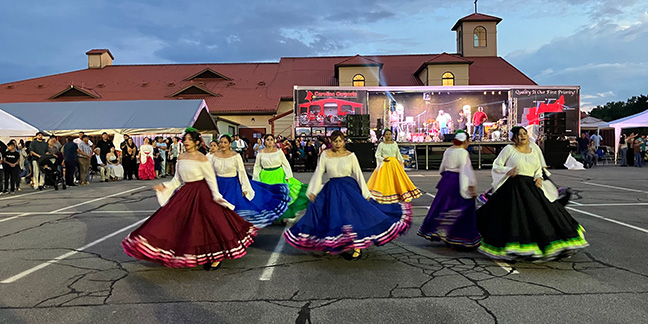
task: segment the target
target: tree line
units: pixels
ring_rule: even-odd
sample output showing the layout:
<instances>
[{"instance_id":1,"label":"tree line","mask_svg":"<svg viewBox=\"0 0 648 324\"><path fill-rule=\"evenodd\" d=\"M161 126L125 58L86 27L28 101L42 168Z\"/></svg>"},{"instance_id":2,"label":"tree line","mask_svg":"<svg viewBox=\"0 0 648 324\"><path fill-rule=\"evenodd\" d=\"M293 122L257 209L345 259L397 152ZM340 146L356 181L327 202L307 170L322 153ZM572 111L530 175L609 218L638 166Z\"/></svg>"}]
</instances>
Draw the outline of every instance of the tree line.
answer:
<instances>
[{"instance_id":1,"label":"tree line","mask_svg":"<svg viewBox=\"0 0 648 324\"><path fill-rule=\"evenodd\" d=\"M609 102L602 106L598 106L590 112L590 116L601 119L604 121L611 121L639 113L648 109L648 96L644 95L640 95L638 96L634 96L626 101Z\"/></svg>"}]
</instances>

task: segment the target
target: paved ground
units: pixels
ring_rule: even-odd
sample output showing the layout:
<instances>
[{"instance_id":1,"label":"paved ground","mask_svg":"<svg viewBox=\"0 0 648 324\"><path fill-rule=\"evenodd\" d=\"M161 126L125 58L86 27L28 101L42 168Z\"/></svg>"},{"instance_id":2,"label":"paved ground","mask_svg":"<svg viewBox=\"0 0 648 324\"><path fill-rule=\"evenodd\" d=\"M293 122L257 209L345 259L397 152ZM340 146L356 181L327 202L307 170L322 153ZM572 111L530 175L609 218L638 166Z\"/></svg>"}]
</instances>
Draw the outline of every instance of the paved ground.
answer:
<instances>
[{"instance_id":1,"label":"paved ground","mask_svg":"<svg viewBox=\"0 0 648 324\"><path fill-rule=\"evenodd\" d=\"M0 195L0 323L294 323L300 311L309 312L312 323L644 323L648 314L648 254L645 247L648 236L648 169L609 167L599 167L585 171L556 170L554 181L581 191L583 198L570 205L570 211L585 228L590 247L568 260L538 264L526 263L498 264L476 252L457 252L417 237L416 232L433 198L428 195L414 201L414 224L408 234L383 247L368 249L361 260L349 262L339 257L303 252L285 244L280 235L285 228L276 225L262 230L245 258L224 262L220 270L207 272L200 269L170 269L128 258L118 244L128 232L157 208L150 182L137 181L96 184L56 192L27 190L16 196ZM414 182L433 196L439 177L435 171L410 173ZM480 191L488 187L490 172L478 171ZM300 173L297 178L307 182L311 174Z\"/></svg>"}]
</instances>

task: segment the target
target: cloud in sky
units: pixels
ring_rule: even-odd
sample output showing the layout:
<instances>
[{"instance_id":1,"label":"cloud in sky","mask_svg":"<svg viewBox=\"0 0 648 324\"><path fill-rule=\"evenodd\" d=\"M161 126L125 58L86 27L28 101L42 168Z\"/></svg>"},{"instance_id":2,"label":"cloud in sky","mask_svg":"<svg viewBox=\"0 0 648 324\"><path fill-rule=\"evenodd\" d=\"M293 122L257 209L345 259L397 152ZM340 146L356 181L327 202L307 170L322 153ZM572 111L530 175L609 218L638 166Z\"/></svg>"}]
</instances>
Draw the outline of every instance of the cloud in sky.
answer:
<instances>
[{"instance_id":1,"label":"cloud in sky","mask_svg":"<svg viewBox=\"0 0 648 324\"><path fill-rule=\"evenodd\" d=\"M147 1L102 0L92 1L69 0L56 2L35 2L13 1L4 3L0 16L0 83L86 68L87 61L84 52L92 48L109 48L116 58L115 64L276 61L283 56L430 53L455 52L455 34L449 30L458 19L473 12L473 1L414 0L300 1L275 0L261 1L217 1L197 0L183 3L169 0ZM648 81L646 53L648 49L648 5L636 0L493 0L479 2L479 11L504 18L498 29L498 53L540 84L557 85L581 85L583 96L596 96L587 100L593 105L602 104L610 100L624 100L645 90Z\"/></svg>"}]
</instances>

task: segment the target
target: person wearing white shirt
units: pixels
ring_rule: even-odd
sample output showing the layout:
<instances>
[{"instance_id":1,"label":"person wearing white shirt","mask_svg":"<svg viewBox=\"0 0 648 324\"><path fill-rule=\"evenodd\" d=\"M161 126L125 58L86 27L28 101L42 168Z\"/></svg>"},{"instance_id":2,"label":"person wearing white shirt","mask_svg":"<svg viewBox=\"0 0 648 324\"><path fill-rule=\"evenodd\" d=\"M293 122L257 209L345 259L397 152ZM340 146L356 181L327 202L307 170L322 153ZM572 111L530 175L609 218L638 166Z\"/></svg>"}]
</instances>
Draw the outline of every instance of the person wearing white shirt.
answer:
<instances>
[{"instance_id":1,"label":"person wearing white shirt","mask_svg":"<svg viewBox=\"0 0 648 324\"><path fill-rule=\"evenodd\" d=\"M290 192L291 201L288 209L277 221L286 222L288 218L295 218L297 212L306 209L308 202L306 195L306 186L302 183L293 177L292 169L282 150L278 149L275 141L275 137L271 134L266 134L264 137L265 148L259 151L255 160L252 179L267 184L274 184L283 183L288 185Z\"/></svg>"},{"instance_id":2,"label":"person wearing white shirt","mask_svg":"<svg viewBox=\"0 0 648 324\"><path fill-rule=\"evenodd\" d=\"M122 246L127 254L138 259L157 262L171 268L203 266L206 271L217 268L223 259L235 259L245 255L247 247L253 243L253 238L257 232L257 228L234 212L235 207L221 195L212 166L208 158L197 150L201 142L200 134L190 127L182 138L187 151L179 155L175 177L170 181L154 186L161 207L140 226L126 237L122 242Z\"/></svg>"},{"instance_id":3,"label":"person wearing white shirt","mask_svg":"<svg viewBox=\"0 0 648 324\"><path fill-rule=\"evenodd\" d=\"M406 232L411 223L411 210L408 203L380 204L373 199L366 184L356 156L344 148L345 138L343 132L335 131L331 134L332 148L324 151L321 156L317 168L310 181L307 192L312 202L306 212L297 223L285 232L284 236L288 243L299 249L325 251L334 254L344 253L343 256L349 260L361 258L361 250L373 244L379 246L387 243ZM324 183L323 179L325 172L329 180Z\"/></svg>"},{"instance_id":4,"label":"person wearing white shirt","mask_svg":"<svg viewBox=\"0 0 648 324\"><path fill-rule=\"evenodd\" d=\"M242 156L231 150L231 136L222 134L215 150L211 149L216 143L210 143L210 152L208 156L215 172L219 189L225 199L236 206L235 210L239 215L258 228L266 227L286 212L291 201L288 185L283 183L270 185L249 179L243 163Z\"/></svg>"},{"instance_id":5,"label":"person wearing white shirt","mask_svg":"<svg viewBox=\"0 0 648 324\"><path fill-rule=\"evenodd\" d=\"M531 143L526 130L520 126L511 128L513 144L506 146L494 161L491 173L493 178L493 193L485 204L477 210L477 227L483 239L478 251L494 259L515 260L548 261L570 256L589 245L584 237L584 229L556 199L558 198L557 190L550 181L543 181L544 176L549 176L541 150L535 143Z\"/></svg>"},{"instance_id":6,"label":"person wearing white shirt","mask_svg":"<svg viewBox=\"0 0 648 324\"><path fill-rule=\"evenodd\" d=\"M397 143L392 140L392 131L388 129L384 131L383 140L378 146L375 154L377 165L368 182L367 185L376 200L381 203L408 202L415 198L421 197L422 193L412 182L405 172L403 165L404 161Z\"/></svg>"},{"instance_id":7,"label":"person wearing white shirt","mask_svg":"<svg viewBox=\"0 0 648 324\"><path fill-rule=\"evenodd\" d=\"M475 202L477 182L467 148L469 144L468 134L461 130L456 132L453 141L453 145L444 152L440 168L442 177L436 187L437 193L427 215L422 224L417 234L431 241L442 241L450 246L458 248L473 248L479 245L481 238L476 225L476 209Z\"/></svg>"}]
</instances>

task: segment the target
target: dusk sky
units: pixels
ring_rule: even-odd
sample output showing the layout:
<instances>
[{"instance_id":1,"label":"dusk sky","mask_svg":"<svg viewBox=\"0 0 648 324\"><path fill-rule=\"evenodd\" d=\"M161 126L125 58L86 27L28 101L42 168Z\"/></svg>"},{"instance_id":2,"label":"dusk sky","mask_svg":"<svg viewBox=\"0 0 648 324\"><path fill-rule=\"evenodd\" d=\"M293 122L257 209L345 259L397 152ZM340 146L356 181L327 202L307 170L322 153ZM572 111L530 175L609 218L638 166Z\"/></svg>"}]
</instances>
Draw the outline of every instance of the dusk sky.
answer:
<instances>
[{"instance_id":1,"label":"dusk sky","mask_svg":"<svg viewBox=\"0 0 648 324\"><path fill-rule=\"evenodd\" d=\"M87 68L86 51L95 48L109 48L115 57L114 64L257 62L277 61L283 56L311 56L391 54L406 54L456 52L455 35L450 29L458 19L474 12L473 0L441 1L433 0L389 1L287 1L277 0L255 1L171 1L167 0L145 1L18 1L0 0L0 84L8 82ZM648 1L629 0L601 1L569 0L482 0L478 2L479 12L504 19L498 26L498 54L541 85L578 85L582 86L581 103L584 110L613 101L624 101L633 95L648 94Z\"/></svg>"}]
</instances>

